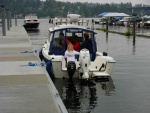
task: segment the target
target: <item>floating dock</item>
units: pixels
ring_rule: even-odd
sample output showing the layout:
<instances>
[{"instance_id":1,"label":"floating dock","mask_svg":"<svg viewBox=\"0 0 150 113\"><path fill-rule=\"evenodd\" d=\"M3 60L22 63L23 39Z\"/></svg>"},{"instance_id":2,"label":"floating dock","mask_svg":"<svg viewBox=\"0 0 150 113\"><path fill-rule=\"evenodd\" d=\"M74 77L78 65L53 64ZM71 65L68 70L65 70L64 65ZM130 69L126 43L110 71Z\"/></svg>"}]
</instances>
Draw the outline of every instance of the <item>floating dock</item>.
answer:
<instances>
[{"instance_id":1,"label":"floating dock","mask_svg":"<svg viewBox=\"0 0 150 113\"><path fill-rule=\"evenodd\" d=\"M60 97L58 92L50 78L45 69L46 68L41 65L41 63L39 59L35 54L33 50L32 44L31 44L27 33L24 28L25 27L19 26L13 26L10 30L6 32L6 36L0 36L0 112L3 113L68 113Z\"/></svg>"}]
</instances>

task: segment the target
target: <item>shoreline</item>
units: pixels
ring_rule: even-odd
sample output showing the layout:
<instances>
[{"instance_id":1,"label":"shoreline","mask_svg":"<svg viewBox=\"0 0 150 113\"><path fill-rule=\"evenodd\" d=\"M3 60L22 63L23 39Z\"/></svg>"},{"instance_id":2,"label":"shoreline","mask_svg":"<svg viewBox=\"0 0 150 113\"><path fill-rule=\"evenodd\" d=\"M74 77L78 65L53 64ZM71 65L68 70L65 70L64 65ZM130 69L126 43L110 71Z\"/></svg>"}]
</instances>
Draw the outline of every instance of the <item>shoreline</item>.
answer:
<instances>
[{"instance_id":1,"label":"shoreline","mask_svg":"<svg viewBox=\"0 0 150 113\"><path fill-rule=\"evenodd\" d=\"M133 33L128 34L125 32L120 32L108 30L109 33L114 33L126 36L134 36ZM141 37L150 38L150 36L145 35L141 34L135 34L135 36ZM94 30L101 30L102 31L107 32L105 28L97 28ZM128 31L127 30L127 32L128 32Z\"/></svg>"}]
</instances>

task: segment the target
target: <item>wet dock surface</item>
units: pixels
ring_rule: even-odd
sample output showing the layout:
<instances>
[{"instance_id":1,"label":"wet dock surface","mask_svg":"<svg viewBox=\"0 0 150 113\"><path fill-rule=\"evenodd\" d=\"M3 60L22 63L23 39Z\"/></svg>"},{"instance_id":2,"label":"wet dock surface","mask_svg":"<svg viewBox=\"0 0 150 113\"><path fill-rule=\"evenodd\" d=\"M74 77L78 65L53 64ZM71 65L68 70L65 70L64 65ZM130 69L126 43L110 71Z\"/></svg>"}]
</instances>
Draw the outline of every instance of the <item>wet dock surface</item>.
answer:
<instances>
[{"instance_id":1,"label":"wet dock surface","mask_svg":"<svg viewBox=\"0 0 150 113\"><path fill-rule=\"evenodd\" d=\"M3 113L54 113L67 112L60 98L58 93L43 67L42 67L38 57L34 53L32 45L28 38L28 35L25 30L22 26L14 26L8 31L6 36L0 36L0 112ZM30 65L30 64L34 64L35 65Z\"/></svg>"}]
</instances>

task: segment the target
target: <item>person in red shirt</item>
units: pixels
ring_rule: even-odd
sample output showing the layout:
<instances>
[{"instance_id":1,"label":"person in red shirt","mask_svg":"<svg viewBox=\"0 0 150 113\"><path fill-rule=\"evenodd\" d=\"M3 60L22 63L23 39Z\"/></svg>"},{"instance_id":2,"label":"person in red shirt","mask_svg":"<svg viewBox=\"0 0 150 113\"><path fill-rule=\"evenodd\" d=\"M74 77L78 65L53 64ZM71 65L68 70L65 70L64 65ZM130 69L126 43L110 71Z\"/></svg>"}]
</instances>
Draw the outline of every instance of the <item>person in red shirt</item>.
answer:
<instances>
[{"instance_id":1,"label":"person in red shirt","mask_svg":"<svg viewBox=\"0 0 150 113\"><path fill-rule=\"evenodd\" d=\"M73 46L74 50L79 52L80 50L80 42L77 40L79 40L77 35L75 35L73 39L73 40L72 44L67 38L66 41L67 44L71 43Z\"/></svg>"},{"instance_id":2,"label":"person in red shirt","mask_svg":"<svg viewBox=\"0 0 150 113\"><path fill-rule=\"evenodd\" d=\"M77 35L75 35L73 40L73 44L74 50L78 51L79 53L80 49L80 43L79 39Z\"/></svg>"}]
</instances>

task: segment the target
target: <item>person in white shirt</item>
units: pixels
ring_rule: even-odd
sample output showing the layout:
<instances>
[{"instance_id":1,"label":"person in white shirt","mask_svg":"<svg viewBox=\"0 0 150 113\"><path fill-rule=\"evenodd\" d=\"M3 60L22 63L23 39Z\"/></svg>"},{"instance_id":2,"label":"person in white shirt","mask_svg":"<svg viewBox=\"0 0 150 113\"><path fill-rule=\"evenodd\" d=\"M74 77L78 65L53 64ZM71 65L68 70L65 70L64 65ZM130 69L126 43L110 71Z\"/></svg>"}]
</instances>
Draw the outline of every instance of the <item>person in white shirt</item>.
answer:
<instances>
[{"instance_id":1,"label":"person in white shirt","mask_svg":"<svg viewBox=\"0 0 150 113\"><path fill-rule=\"evenodd\" d=\"M79 54L79 52L75 51L72 44L70 43L68 43L67 50L65 52L65 57L64 55L66 62L66 66L69 77L69 81L72 81L72 78L74 74L76 69L75 56L77 54Z\"/></svg>"},{"instance_id":2,"label":"person in white shirt","mask_svg":"<svg viewBox=\"0 0 150 113\"><path fill-rule=\"evenodd\" d=\"M65 52L65 58L67 63L70 61L75 61L75 55L77 54L78 56L79 52L75 51L72 44L70 43L69 43L66 51Z\"/></svg>"}]
</instances>

